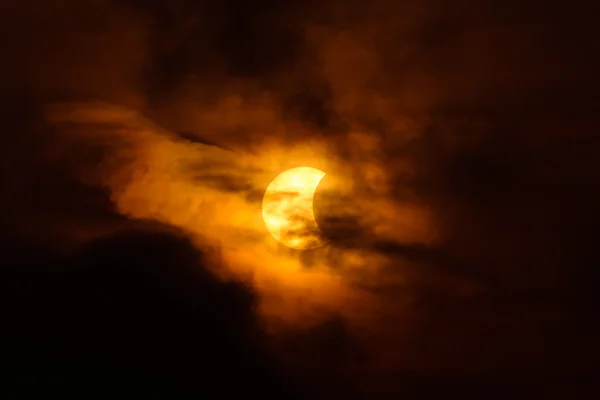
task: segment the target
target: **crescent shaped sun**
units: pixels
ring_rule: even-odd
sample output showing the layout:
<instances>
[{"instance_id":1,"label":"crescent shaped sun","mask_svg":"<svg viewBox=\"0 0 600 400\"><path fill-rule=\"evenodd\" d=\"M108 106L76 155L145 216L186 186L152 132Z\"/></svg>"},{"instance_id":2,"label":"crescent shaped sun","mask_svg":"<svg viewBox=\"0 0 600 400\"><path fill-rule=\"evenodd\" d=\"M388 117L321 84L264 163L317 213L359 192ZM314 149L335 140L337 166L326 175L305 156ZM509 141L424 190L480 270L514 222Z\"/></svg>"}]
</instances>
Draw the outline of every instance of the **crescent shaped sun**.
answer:
<instances>
[{"instance_id":1,"label":"crescent shaped sun","mask_svg":"<svg viewBox=\"0 0 600 400\"><path fill-rule=\"evenodd\" d=\"M324 245L326 241L316 221L313 208L313 199L316 189L326 173L318 169L309 167L299 167L285 171L273 179L266 189L262 202L262 212L263 220L267 229L276 240L288 247L299 250L315 249Z\"/></svg>"}]
</instances>

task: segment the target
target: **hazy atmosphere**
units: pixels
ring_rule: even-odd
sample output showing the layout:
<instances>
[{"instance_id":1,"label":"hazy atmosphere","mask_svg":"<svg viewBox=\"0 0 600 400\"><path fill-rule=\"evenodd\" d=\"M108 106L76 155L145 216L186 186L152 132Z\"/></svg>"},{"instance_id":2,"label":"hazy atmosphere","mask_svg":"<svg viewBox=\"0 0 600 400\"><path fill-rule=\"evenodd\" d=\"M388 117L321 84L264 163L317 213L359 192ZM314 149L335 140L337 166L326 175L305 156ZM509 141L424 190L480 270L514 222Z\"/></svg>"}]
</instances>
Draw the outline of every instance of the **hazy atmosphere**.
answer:
<instances>
[{"instance_id":1,"label":"hazy atmosphere","mask_svg":"<svg viewBox=\"0 0 600 400\"><path fill-rule=\"evenodd\" d=\"M3 363L33 389L47 380L62 390L73 390L72 379L91 392L128 390L173 396L221 397L238 390L265 398L545 399L593 397L599 355L597 310L600 258L597 251L599 186L597 72L600 65L593 7L533 1L334 1L48 0L6 1L0 5L1 97L2 260ZM326 174L313 190L315 248L295 249L272 232L281 222L263 220L267 186L283 171L308 166Z\"/></svg>"}]
</instances>

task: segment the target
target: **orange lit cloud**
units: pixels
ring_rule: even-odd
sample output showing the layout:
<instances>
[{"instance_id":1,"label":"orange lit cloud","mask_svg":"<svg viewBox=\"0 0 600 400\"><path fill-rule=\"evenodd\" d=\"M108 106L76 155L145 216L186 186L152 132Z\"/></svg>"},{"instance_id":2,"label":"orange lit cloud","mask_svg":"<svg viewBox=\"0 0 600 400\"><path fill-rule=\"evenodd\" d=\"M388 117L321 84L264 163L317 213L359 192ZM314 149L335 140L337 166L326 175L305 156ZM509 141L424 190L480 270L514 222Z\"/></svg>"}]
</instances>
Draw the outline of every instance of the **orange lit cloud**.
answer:
<instances>
[{"instance_id":1,"label":"orange lit cloud","mask_svg":"<svg viewBox=\"0 0 600 400\"><path fill-rule=\"evenodd\" d=\"M328 151L325 141L316 139L307 144L291 146L275 142L265 142L250 151L237 151L191 142L157 126L137 113L116 106L80 103L58 105L48 108L48 118L62 129L64 135L75 149L88 143L107 146L99 168L88 170L84 177L90 184L107 186L111 191L111 197L121 213L137 219L152 219L179 227L199 240L199 245L209 244L217 248L226 266L233 270L221 273L232 273L258 289L263 299L262 307L266 317L282 317L298 324L332 312L351 315L360 309L357 302L368 302L368 295L356 289L353 280L344 277L357 271L373 280L386 261L365 243L364 248L336 250L335 244L313 252L310 269L303 266L302 253L282 248L268 233L261 218L262 195L270 181L282 171L294 165L310 165L332 173L333 178L347 187L352 187L353 177L347 163ZM355 185L352 202L354 217L364 229L372 232L372 239L401 240L411 243L425 243L433 238L430 223L421 208L409 203L399 205L390 199L382 167L367 159L363 163L362 185L370 187L368 192ZM366 143L367 137L358 135L349 139L357 141L356 149L363 147L367 155L377 150L375 143Z\"/></svg>"}]
</instances>

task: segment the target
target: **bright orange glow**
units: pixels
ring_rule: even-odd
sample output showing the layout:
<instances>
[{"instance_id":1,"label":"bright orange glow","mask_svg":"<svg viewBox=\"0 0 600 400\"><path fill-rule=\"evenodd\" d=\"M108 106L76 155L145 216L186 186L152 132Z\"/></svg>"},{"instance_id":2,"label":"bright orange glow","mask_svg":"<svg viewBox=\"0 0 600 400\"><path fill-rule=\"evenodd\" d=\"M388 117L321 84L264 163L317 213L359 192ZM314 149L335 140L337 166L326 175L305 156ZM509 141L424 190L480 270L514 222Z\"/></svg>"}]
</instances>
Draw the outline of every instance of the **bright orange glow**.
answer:
<instances>
[{"instance_id":1,"label":"bright orange glow","mask_svg":"<svg viewBox=\"0 0 600 400\"><path fill-rule=\"evenodd\" d=\"M318 210L324 218L339 210L348 215L378 240L392 240L407 243L428 243L436 238L427 207L411 200L409 195L401 202L390 195L386 169L377 156L377 143L369 140L368 135L357 133L349 136L347 146L354 150L343 159L331 152L327 142L315 139L307 143L289 144L275 140L263 141L251 151L240 149L232 151L183 140L132 111L114 106L82 103L54 105L47 110L49 120L68 132L68 139L81 146L96 142L108 148L100 170L80 177L87 183L109 188L112 200L119 212L134 220L153 220L181 229L203 250L215 249L216 262L205 265L224 279L236 279L253 288L259 295L258 311L268 330L289 324L310 326L334 312L359 323L373 314L370 292L357 289L355 281L365 284L398 283L406 278L400 272L392 278L379 272L388 264L387 257L367 247L352 249L337 246L336 241L324 247L323 236L315 220L313 198L316 189L332 190L331 201L320 204ZM207 174L209 178L220 177L223 187L203 179ZM286 246L298 249L322 248L313 253L289 250ZM345 203L344 195L350 193L353 201ZM230 188L231 183L244 182L243 186Z\"/></svg>"}]
</instances>

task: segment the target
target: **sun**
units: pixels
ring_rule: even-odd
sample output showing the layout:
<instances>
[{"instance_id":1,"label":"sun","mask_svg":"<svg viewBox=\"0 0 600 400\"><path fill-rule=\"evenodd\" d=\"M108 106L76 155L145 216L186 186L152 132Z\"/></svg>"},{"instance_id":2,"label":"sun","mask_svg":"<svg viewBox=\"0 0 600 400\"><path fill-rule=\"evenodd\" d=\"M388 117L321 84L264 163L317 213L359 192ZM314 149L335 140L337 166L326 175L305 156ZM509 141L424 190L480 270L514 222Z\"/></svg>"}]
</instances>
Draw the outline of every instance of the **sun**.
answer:
<instances>
[{"instance_id":1,"label":"sun","mask_svg":"<svg viewBox=\"0 0 600 400\"><path fill-rule=\"evenodd\" d=\"M273 179L266 189L262 203L262 215L266 228L275 239L290 248L301 250L313 249L322 246L326 242L315 218L313 207L313 200L314 194L320 182L326 174L319 169L308 167L299 167L285 171Z\"/></svg>"}]
</instances>

